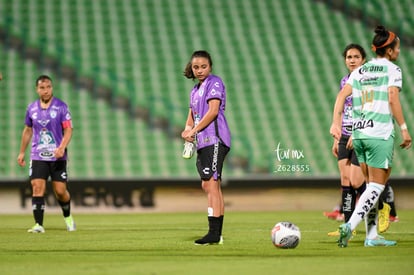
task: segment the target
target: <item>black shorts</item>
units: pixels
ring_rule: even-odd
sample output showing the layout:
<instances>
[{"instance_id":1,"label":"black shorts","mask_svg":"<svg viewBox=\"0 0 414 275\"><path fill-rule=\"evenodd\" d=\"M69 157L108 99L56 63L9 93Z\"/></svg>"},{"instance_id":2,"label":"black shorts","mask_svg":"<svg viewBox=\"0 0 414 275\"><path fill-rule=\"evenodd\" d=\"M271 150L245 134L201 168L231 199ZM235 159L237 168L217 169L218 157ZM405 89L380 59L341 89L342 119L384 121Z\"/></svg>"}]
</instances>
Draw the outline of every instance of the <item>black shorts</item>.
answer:
<instances>
[{"instance_id":1,"label":"black shorts","mask_svg":"<svg viewBox=\"0 0 414 275\"><path fill-rule=\"evenodd\" d=\"M347 159L351 161L351 164L358 166L359 166L359 163L356 155L355 150L350 150L346 148L347 143L350 137L348 136L341 136L340 140L338 144L338 161L343 159Z\"/></svg>"},{"instance_id":2,"label":"black shorts","mask_svg":"<svg viewBox=\"0 0 414 275\"><path fill-rule=\"evenodd\" d=\"M29 173L30 179L43 179L47 180L50 176L52 181L67 182L67 161L46 161L32 160L30 163L30 168Z\"/></svg>"},{"instance_id":3,"label":"black shorts","mask_svg":"<svg viewBox=\"0 0 414 275\"><path fill-rule=\"evenodd\" d=\"M219 142L219 143L205 147L197 151L197 159L196 164L199 175L202 180L208 180L212 177L214 177L214 180L220 180L221 178L222 171L224 160L227 154L230 150L230 148Z\"/></svg>"}]
</instances>

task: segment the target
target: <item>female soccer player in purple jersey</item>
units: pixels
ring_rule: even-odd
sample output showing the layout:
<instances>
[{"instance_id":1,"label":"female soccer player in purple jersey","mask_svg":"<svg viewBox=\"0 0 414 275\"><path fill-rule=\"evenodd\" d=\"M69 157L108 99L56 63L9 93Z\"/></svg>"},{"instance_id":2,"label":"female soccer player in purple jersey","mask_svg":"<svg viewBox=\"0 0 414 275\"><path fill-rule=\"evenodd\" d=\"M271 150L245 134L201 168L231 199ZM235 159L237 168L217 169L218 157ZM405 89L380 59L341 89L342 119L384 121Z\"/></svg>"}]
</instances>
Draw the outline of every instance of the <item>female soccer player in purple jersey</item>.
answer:
<instances>
[{"instance_id":1,"label":"female soccer player in purple jersey","mask_svg":"<svg viewBox=\"0 0 414 275\"><path fill-rule=\"evenodd\" d=\"M407 149L411 147L412 141L404 117L399 97L402 86L402 76L401 69L392 62L398 59L400 51L400 40L395 33L387 30L382 26L378 26L375 30L375 34L372 44L372 48L377 57L352 72L344 87L339 93L335 104L330 132L333 137L338 140L341 134L341 119L345 98L352 94L353 100L353 127L352 132L353 146L367 183L367 188L361 196L349 221L339 227L340 234L338 242L339 247L346 247L355 229L361 221L365 219L366 233L365 246L389 246L396 245L396 241L389 241L378 235L376 228L376 220L379 198L385 187L390 175L392 166L395 130L394 129L394 121L400 126L402 141L399 147Z\"/></svg>"},{"instance_id":2,"label":"female soccer player in purple jersey","mask_svg":"<svg viewBox=\"0 0 414 275\"><path fill-rule=\"evenodd\" d=\"M31 147L30 164L29 172L32 188L32 206L35 224L28 232L33 233L44 233L43 221L45 205L44 195L46 190L47 178L51 177L53 189L58 202L62 209L65 223L68 231L74 231L76 227L70 211L70 195L67 189L67 148L72 136L72 124L71 115L67 105L59 99L53 96L53 90L52 81L50 77L46 75L41 75L36 80L36 89L39 96L39 99L29 104L26 111L25 124L22 135L20 150L17 160L20 166L25 166L25 150L32 139Z\"/></svg>"},{"instance_id":3,"label":"female soccer player in purple jersey","mask_svg":"<svg viewBox=\"0 0 414 275\"><path fill-rule=\"evenodd\" d=\"M346 223L349 219L355 206L356 194L355 190L361 193L365 190L364 177L358 163L354 150L347 148L347 145L352 145L352 139L350 138L352 133L352 96L348 96L345 101L342 117L342 128L341 137L339 140L335 140L332 147L332 153L338 160L338 166L340 174L342 194L341 203L341 211L335 211L332 213L324 213L329 218L339 219L338 215L342 216L341 212L342 212ZM349 74L364 63L366 59L366 52L359 44L348 44L343 51L344 62L350 73L343 77L340 83L340 89L342 89L349 77ZM339 231L328 232L328 236L339 236Z\"/></svg>"},{"instance_id":4,"label":"female soccer player in purple jersey","mask_svg":"<svg viewBox=\"0 0 414 275\"><path fill-rule=\"evenodd\" d=\"M205 51L195 51L185 69L184 76L193 80L197 79L199 81L193 88L190 95L190 106L185 128L182 134L182 138L188 142L195 142L197 147L197 159L196 164L201 180L202 189L206 192L208 201L208 213L209 231L205 236L195 241L195 244L202 245L223 243L222 235L222 231L224 215L224 202L221 187L221 176L224 160L230 149L231 143L231 137L229 128L224 114L226 102L226 92L225 87L220 77L211 74L212 68L212 60L210 54Z\"/></svg>"}]
</instances>

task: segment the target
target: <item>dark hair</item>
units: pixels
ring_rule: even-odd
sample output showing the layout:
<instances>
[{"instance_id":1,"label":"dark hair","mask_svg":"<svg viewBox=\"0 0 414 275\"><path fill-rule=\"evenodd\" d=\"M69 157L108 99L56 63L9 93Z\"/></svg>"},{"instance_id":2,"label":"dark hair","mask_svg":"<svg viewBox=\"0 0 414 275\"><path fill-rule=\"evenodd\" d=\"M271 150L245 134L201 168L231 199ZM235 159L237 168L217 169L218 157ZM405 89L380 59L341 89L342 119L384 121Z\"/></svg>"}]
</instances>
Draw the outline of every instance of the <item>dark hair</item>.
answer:
<instances>
[{"instance_id":1,"label":"dark hair","mask_svg":"<svg viewBox=\"0 0 414 275\"><path fill-rule=\"evenodd\" d=\"M40 75L36 80L35 86L37 87L39 82L43 82L45 80L50 80L48 81L52 82L52 79L47 75Z\"/></svg>"},{"instance_id":2,"label":"dark hair","mask_svg":"<svg viewBox=\"0 0 414 275\"><path fill-rule=\"evenodd\" d=\"M347 45L344 50L343 53L343 57L346 58L347 52L351 49L357 49L360 53L363 59L366 59L366 53L364 48L358 44L350 43L352 44Z\"/></svg>"},{"instance_id":3,"label":"dark hair","mask_svg":"<svg viewBox=\"0 0 414 275\"><path fill-rule=\"evenodd\" d=\"M192 55L191 56L190 60L187 64L184 71L184 75L186 78L193 79L193 80L196 79L195 75L193 74L192 67L192 62L193 58L200 57L202 57L207 58L210 66L211 68L213 64L210 54L206 51L204 50L200 50L198 51L194 51Z\"/></svg>"},{"instance_id":4,"label":"dark hair","mask_svg":"<svg viewBox=\"0 0 414 275\"><path fill-rule=\"evenodd\" d=\"M377 26L375 30L376 35L374 37L372 43L372 48L376 54L380 56L384 56L386 52L386 49L391 48L393 48L396 44L398 40L398 36L394 33L390 31L389 31L383 26ZM388 40L391 39L391 41Z\"/></svg>"}]
</instances>

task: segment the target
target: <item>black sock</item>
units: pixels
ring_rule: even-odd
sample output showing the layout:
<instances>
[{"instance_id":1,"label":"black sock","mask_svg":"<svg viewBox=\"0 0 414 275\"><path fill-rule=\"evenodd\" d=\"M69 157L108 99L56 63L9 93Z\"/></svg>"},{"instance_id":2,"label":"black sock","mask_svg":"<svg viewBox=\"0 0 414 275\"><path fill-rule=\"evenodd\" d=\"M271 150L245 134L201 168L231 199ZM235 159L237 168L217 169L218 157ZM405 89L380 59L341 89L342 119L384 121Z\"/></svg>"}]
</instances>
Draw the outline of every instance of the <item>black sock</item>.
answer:
<instances>
[{"instance_id":1,"label":"black sock","mask_svg":"<svg viewBox=\"0 0 414 275\"><path fill-rule=\"evenodd\" d=\"M45 206L45 200L43 196L41 197L32 197L32 206L35 223L38 223L39 225L43 225L44 212Z\"/></svg>"},{"instance_id":2,"label":"black sock","mask_svg":"<svg viewBox=\"0 0 414 275\"><path fill-rule=\"evenodd\" d=\"M358 194L359 195L360 195L365 191L366 187L366 183L364 182L361 186L356 189L356 190Z\"/></svg>"},{"instance_id":3,"label":"black sock","mask_svg":"<svg viewBox=\"0 0 414 275\"><path fill-rule=\"evenodd\" d=\"M378 200L378 210L382 210L384 205L383 202L383 200L381 196L380 196Z\"/></svg>"},{"instance_id":4,"label":"black sock","mask_svg":"<svg viewBox=\"0 0 414 275\"><path fill-rule=\"evenodd\" d=\"M390 216L397 216L394 200L394 193L393 189L389 183L388 184L387 182L386 187L383 192L383 200L390 205L391 208L390 212Z\"/></svg>"},{"instance_id":5,"label":"black sock","mask_svg":"<svg viewBox=\"0 0 414 275\"><path fill-rule=\"evenodd\" d=\"M381 201L387 203L388 203L387 197L388 197L389 190L389 186L390 185L386 184L384 189L380 196Z\"/></svg>"},{"instance_id":6,"label":"black sock","mask_svg":"<svg viewBox=\"0 0 414 275\"><path fill-rule=\"evenodd\" d=\"M70 216L70 200L67 202L63 202L58 200L58 202L61 207L63 214L64 217L66 217Z\"/></svg>"},{"instance_id":7,"label":"black sock","mask_svg":"<svg viewBox=\"0 0 414 275\"><path fill-rule=\"evenodd\" d=\"M353 205L355 205L355 192L353 188L349 186L342 186L342 200L343 202L342 207L342 211L344 215L344 218L345 222L348 222L352 214L353 210Z\"/></svg>"},{"instance_id":8,"label":"black sock","mask_svg":"<svg viewBox=\"0 0 414 275\"><path fill-rule=\"evenodd\" d=\"M202 238L195 241L195 244L199 244L202 245L212 243L218 243L220 240L220 217L216 217L210 216L208 218L209 226L209 230L207 234L203 237Z\"/></svg>"},{"instance_id":9,"label":"black sock","mask_svg":"<svg viewBox=\"0 0 414 275\"><path fill-rule=\"evenodd\" d=\"M221 224L220 221L220 217L208 217L209 225L209 233L219 236Z\"/></svg>"},{"instance_id":10,"label":"black sock","mask_svg":"<svg viewBox=\"0 0 414 275\"><path fill-rule=\"evenodd\" d=\"M392 216L396 217L397 215L396 209L395 207L395 203L393 202L388 202L388 204L389 204L391 208L390 212L390 216Z\"/></svg>"},{"instance_id":11,"label":"black sock","mask_svg":"<svg viewBox=\"0 0 414 275\"><path fill-rule=\"evenodd\" d=\"M222 232L224 217L224 215L222 215L219 217L220 225L219 230L220 236L222 236Z\"/></svg>"}]
</instances>

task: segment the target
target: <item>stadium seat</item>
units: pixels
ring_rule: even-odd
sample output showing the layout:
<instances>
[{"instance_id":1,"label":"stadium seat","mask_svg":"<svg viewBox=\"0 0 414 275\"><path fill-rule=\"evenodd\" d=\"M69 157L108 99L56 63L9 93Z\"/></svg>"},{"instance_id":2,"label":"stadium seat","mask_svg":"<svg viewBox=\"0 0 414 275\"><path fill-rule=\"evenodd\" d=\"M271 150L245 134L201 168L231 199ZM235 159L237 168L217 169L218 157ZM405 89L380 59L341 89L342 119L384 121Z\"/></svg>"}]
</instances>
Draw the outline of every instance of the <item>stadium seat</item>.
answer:
<instances>
[{"instance_id":1,"label":"stadium seat","mask_svg":"<svg viewBox=\"0 0 414 275\"><path fill-rule=\"evenodd\" d=\"M182 72L193 50L202 49L210 51L214 60L213 73L221 76L226 84L228 100L226 112L233 136L233 147L229 156L228 175L239 175L258 172L272 174L275 160L274 151L278 143L290 149L303 150L306 156L303 161L313 166L310 175L325 176L337 176L336 163L330 152L332 140L328 132L333 104L339 88L339 81L347 72L341 55L344 46L352 42L363 45L371 59L370 42L373 31L358 20L350 20L342 12L330 10L328 5L319 1L247 1L228 0L194 1L188 6L185 1L166 1L162 4L158 1L96 1L78 0L73 5L66 1L46 1L47 5L39 5L36 0L20 1L0 0L0 27L6 29L8 36L0 56L6 78L0 84L5 89L20 92L0 94L1 126L0 137L8 142L0 145L0 154L15 157L20 137L23 118L22 111L29 102L36 98L32 84L38 74L45 72L43 65L52 64L46 71L54 76L57 95L63 97L71 107L76 131L71 144L71 174L75 177L149 177L194 176L194 162L181 159L182 141L179 137L188 112L189 91L194 83L184 78ZM382 1L371 1L364 16L382 16L387 24L402 31L401 35L412 34L412 6L405 1L386 3ZM414 49L402 45L401 57L398 62L405 73L402 104L409 123L414 121L413 111L414 95L408 92L414 81L408 72L414 60ZM412 174L413 152L396 150L396 166L393 173L403 175ZM22 176L21 171L12 160L0 164L0 172L7 177ZM39 51L43 54L39 64L14 50L22 42L27 50ZM62 77L63 71L53 71L54 61L59 68L75 68L76 80ZM347 10L361 7L360 1L346 0ZM46 9L48 16L40 16ZM388 22L394 18L401 18L395 22ZM379 2L382 8L374 9ZM133 119L131 114L142 118Z\"/></svg>"}]
</instances>

